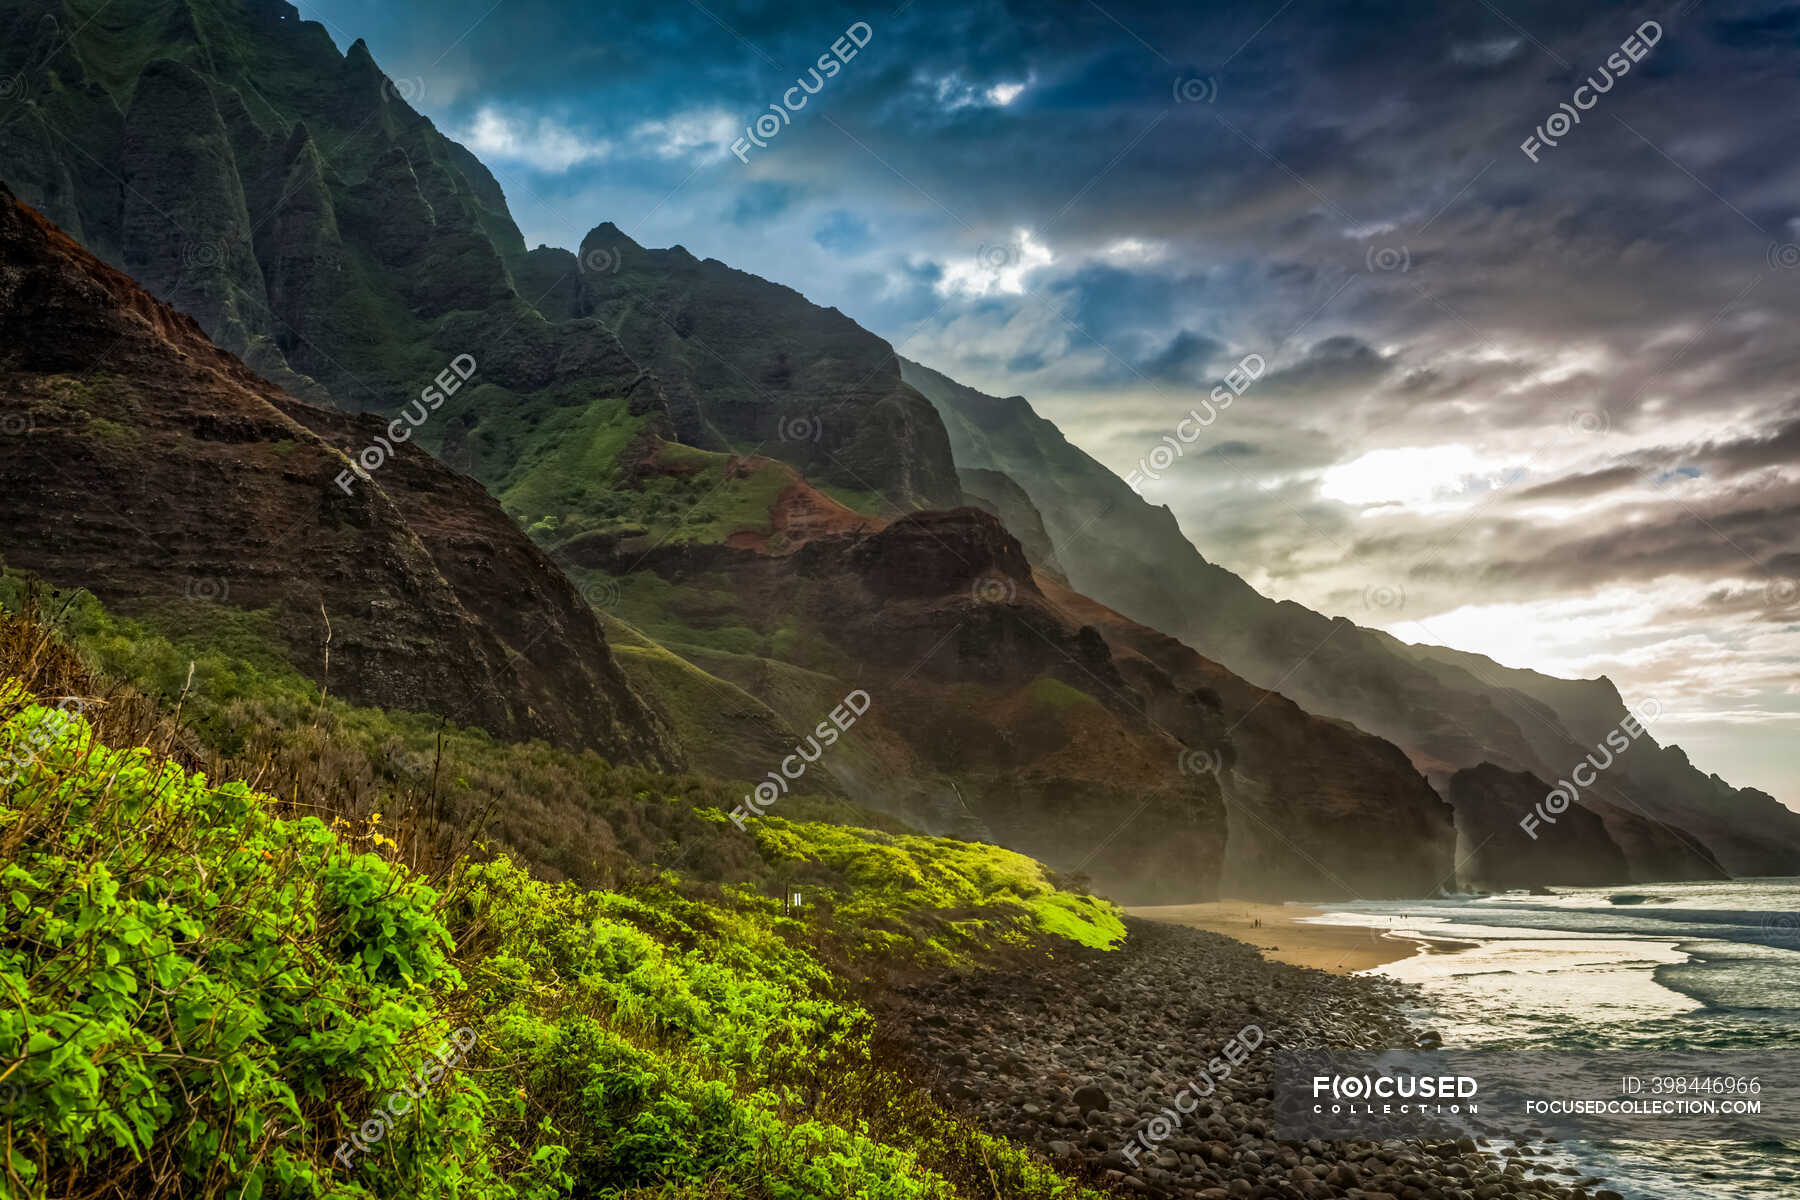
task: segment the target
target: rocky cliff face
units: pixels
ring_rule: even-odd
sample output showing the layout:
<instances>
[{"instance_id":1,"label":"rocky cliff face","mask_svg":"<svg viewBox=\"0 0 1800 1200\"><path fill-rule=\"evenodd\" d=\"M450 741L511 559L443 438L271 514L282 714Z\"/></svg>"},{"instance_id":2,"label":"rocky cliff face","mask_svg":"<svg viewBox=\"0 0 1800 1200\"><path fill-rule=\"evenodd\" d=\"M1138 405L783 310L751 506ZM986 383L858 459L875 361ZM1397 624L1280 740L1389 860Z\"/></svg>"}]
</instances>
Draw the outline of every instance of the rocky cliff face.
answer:
<instances>
[{"instance_id":1,"label":"rocky cliff face","mask_svg":"<svg viewBox=\"0 0 1800 1200\"><path fill-rule=\"evenodd\" d=\"M1257 897L1366 898L1436 894L1455 885L1455 831L1450 810L1397 747L1345 723L1312 715L1282 695L1254 686L1173 638L1130 620L1094 601L1046 580L1045 590L1062 611L1098 630L1151 718L1188 745L1185 768L1212 772L1221 779L1230 821L1228 860L1221 884L1224 895Z\"/></svg>"},{"instance_id":2,"label":"rocky cliff face","mask_svg":"<svg viewBox=\"0 0 1800 1200\"><path fill-rule=\"evenodd\" d=\"M1021 397L990 397L904 359L903 377L936 405L946 424L959 467L1003 471L1024 489L1041 517L1072 587L1175 637L1253 681L1274 687L1312 713L1338 718L1398 745L1446 796L1457 772L1485 764L1555 782L1584 759L1626 715L1624 705L1606 681L1566 681L1506 669L1479 655L1405 645L1385 634L1262 596L1232 573L1205 560L1184 538L1168 510L1151 506L1099 463L1070 444ZM1711 878L1721 864L1741 874L1790 874L1800 869L1800 816L1754 790L1739 789L1694 770L1680 750L1645 737L1598 779L1592 798L1594 811L1612 813L1632 878ZM1475 827L1474 810L1458 804L1459 829Z\"/></svg>"},{"instance_id":3,"label":"rocky cliff face","mask_svg":"<svg viewBox=\"0 0 1800 1200\"><path fill-rule=\"evenodd\" d=\"M835 522L820 521L819 503L795 503L796 484L776 503L771 536L734 545L664 545L650 552L595 541L568 548L581 565L615 571L620 611L635 622L658 627L671 646L702 668L769 699L803 737L852 689L871 697L869 711L808 770L807 789L841 792L935 832L986 839L1039 857L1059 870L1086 873L1110 896L1146 903L1213 897L1228 857L1227 821L1216 774L1183 766L1184 742L1151 719L1097 631L1083 626L1045 597L1019 544L989 513L971 508L913 514L891 523L859 517L839 505ZM709 652L706 644L728 632L736 653ZM656 613L648 597L671 596L675 613ZM1221 734L1215 714L1191 724Z\"/></svg>"},{"instance_id":4,"label":"rocky cliff face","mask_svg":"<svg viewBox=\"0 0 1800 1200\"><path fill-rule=\"evenodd\" d=\"M851 686L875 697L871 715L819 764L817 779L934 832L986 838L1032 853L1061 870L1086 872L1110 895L1145 904L1233 895L1359 897L1429 894L1454 882L1451 811L1397 748L1345 724L1311 716L1283 697L1252 686L1181 644L1087 599L1029 561L1021 544L990 513L972 508L917 513L895 522L859 517L794 480L772 504L766 533L700 546L585 539L564 548L577 567L607 571L626 618L655 629L695 664L770 698L800 730ZM704 649L727 636L736 653Z\"/></svg>"},{"instance_id":5,"label":"rocky cliff face","mask_svg":"<svg viewBox=\"0 0 1800 1200\"><path fill-rule=\"evenodd\" d=\"M1735 788L1721 778L1695 769L1679 746L1661 746L1646 735L1596 777L1588 799L1645 828L1628 837L1628 844L1643 847L1643 855L1632 859L1641 879L1706 878L1719 869L1746 876L1789 875L1800 871L1800 816L1756 788ZM1484 689L1527 736L1543 766L1539 777L1560 781L1613 733L1636 722L1610 679L1568 680L1501 666L1483 657L1433 646L1400 646L1400 651L1437 668L1446 686ZM1653 864L1706 870L1693 876L1655 872Z\"/></svg>"},{"instance_id":6,"label":"rocky cliff face","mask_svg":"<svg viewBox=\"0 0 1800 1200\"><path fill-rule=\"evenodd\" d=\"M1552 824L1537 823L1529 832L1522 824L1544 800L1550 788L1534 776L1486 764L1457 772L1448 782L1447 795L1455 810L1459 841L1459 883L1469 889L1502 890L1560 884L1574 886L1604 886L1632 881L1625 855L1600 815L1578 802L1557 813Z\"/></svg>"},{"instance_id":7,"label":"rocky cliff face","mask_svg":"<svg viewBox=\"0 0 1800 1200\"><path fill-rule=\"evenodd\" d=\"M1616 804L1592 797L1573 802L1559 812L1545 806L1554 786L1532 775L1486 764L1456 772L1447 782L1447 795L1456 812L1458 840L1458 884L1465 889L1499 890L1557 885L1598 886L1655 881L1721 879L1729 876L1708 850L1686 831Z\"/></svg>"},{"instance_id":8,"label":"rocky cliff face","mask_svg":"<svg viewBox=\"0 0 1800 1200\"><path fill-rule=\"evenodd\" d=\"M1040 515L1023 489L1002 472L977 469L965 469L958 472L966 502L991 512L1018 538L1029 560L1061 583L1068 581L1056 557L1055 548Z\"/></svg>"},{"instance_id":9,"label":"rocky cliff face","mask_svg":"<svg viewBox=\"0 0 1800 1200\"><path fill-rule=\"evenodd\" d=\"M359 42L340 55L324 31L282 0L118 0L97 15L54 0L24 0L0 16L14 36L0 36L0 69L15 82L8 119L0 130L0 162L17 192L107 261L195 320L217 343L295 394L358 408L392 408L406 394L435 313L512 305L503 258L524 249L490 175L407 106Z\"/></svg>"},{"instance_id":10,"label":"rocky cliff face","mask_svg":"<svg viewBox=\"0 0 1800 1200\"><path fill-rule=\"evenodd\" d=\"M307 676L354 702L437 713L512 738L542 737L628 761L670 766L679 759L657 719L621 677L589 606L478 485L404 445L369 479L356 479L346 456L371 444L385 424L294 401L211 344L197 325L103 264L0 188L0 386L7 436L0 436L0 555L58 585L87 587L119 612L191 628L265 622L282 654Z\"/></svg>"},{"instance_id":11,"label":"rocky cliff face","mask_svg":"<svg viewBox=\"0 0 1800 1200\"><path fill-rule=\"evenodd\" d=\"M550 247L533 251L528 268L538 280L565 276L575 284L565 299L569 318L596 317L638 361L651 366L663 384L672 434L677 440L703 449L758 453L792 464L817 485L873 493L890 508L949 507L960 503L961 493L947 438L930 404L903 382L893 349L838 311L813 305L796 291L712 260L700 261L681 247L647 251L609 222L590 231L576 256Z\"/></svg>"}]
</instances>

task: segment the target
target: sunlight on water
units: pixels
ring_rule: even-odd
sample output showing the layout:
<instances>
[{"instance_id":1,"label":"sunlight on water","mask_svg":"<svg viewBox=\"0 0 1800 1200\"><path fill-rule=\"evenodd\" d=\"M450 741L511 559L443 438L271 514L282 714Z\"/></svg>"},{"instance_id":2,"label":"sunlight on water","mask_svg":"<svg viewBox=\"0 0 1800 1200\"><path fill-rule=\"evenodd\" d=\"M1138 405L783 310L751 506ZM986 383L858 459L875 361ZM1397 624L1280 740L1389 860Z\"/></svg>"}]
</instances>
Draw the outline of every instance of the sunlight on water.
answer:
<instances>
[{"instance_id":1,"label":"sunlight on water","mask_svg":"<svg viewBox=\"0 0 1800 1200\"><path fill-rule=\"evenodd\" d=\"M1374 971L1419 986L1427 1009L1414 1015L1421 1024L1442 1033L1448 1046L1508 1049L1642 1049L1648 1069L1660 1050L1800 1050L1800 879L1761 879L1716 883L1661 884L1608 888L1557 889L1554 895L1508 894L1429 901L1344 903L1313 919L1319 923L1361 926L1419 943L1422 952ZM1567 1145L1553 1161L1609 1178L1616 1191L1657 1200L1726 1195L1754 1200L1789 1200L1800 1193L1800 1141L1754 1146L1669 1141Z\"/></svg>"}]
</instances>

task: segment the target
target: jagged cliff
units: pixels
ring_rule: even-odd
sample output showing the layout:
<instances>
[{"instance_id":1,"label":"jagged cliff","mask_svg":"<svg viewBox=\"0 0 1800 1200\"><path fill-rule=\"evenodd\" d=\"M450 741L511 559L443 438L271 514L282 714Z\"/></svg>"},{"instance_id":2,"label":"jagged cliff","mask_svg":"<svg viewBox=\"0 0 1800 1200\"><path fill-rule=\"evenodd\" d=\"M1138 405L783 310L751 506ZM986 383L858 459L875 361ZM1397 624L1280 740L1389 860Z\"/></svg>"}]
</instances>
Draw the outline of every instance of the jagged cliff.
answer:
<instances>
[{"instance_id":1,"label":"jagged cliff","mask_svg":"<svg viewBox=\"0 0 1800 1200\"><path fill-rule=\"evenodd\" d=\"M1735 788L1719 776L1698 771L1679 746L1661 746L1646 734L1597 775L1588 798L1596 807L1617 811L1623 820L1652 828L1627 835L1631 843L1644 846L1646 853L1635 860L1640 879L1705 878L1720 866L1735 875L1788 875L1800 870L1800 816L1756 788ZM1535 753L1539 778L1562 782L1615 731L1630 727L1634 719L1610 679L1568 680L1501 666L1482 656L1430 646L1409 646L1387 639L1396 652L1428 665L1447 687L1483 692L1523 730ZM1698 867L1697 856L1716 861L1710 871L1690 876L1679 872Z\"/></svg>"}]
</instances>

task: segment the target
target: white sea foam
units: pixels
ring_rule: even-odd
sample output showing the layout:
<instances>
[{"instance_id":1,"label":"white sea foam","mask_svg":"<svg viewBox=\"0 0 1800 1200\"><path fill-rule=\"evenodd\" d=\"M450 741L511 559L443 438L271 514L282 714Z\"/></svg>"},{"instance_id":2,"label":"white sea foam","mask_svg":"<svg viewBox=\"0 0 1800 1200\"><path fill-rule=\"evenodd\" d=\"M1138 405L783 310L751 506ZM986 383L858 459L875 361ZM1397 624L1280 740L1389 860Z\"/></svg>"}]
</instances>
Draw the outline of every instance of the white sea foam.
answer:
<instances>
[{"instance_id":1,"label":"white sea foam","mask_svg":"<svg viewBox=\"0 0 1800 1200\"><path fill-rule=\"evenodd\" d=\"M1428 1009L1415 1015L1453 1047L1641 1050L1651 1063L1659 1050L1800 1050L1800 879L1762 879L1599 889L1558 889L1552 896L1515 893L1477 898L1342 903L1310 921L1364 927L1417 943L1421 952L1374 970L1419 986ZM1645 1200L1688 1200L1697 1195L1731 1195L1737 1200L1789 1200L1800 1191L1800 1147L1761 1143L1747 1156L1742 1147L1708 1143L1563 1144L1571 1165L1609 1177L1608 1186ZM1620 903L1614 897L1653 896L1656 902Z\"/></svg>"}]
</instances>

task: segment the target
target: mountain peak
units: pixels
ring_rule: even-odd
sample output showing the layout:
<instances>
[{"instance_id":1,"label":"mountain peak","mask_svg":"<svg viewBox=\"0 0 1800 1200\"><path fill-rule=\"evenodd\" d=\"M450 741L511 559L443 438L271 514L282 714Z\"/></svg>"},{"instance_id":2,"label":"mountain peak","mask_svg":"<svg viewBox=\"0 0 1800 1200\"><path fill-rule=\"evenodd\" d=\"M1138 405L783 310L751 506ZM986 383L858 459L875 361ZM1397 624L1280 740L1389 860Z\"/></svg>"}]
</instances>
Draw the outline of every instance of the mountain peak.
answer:
<instances>
[{"instance_id":1,"label":"mountain peak","mask_svg":"<svg viewBox=\"0 0 1800 1200\"><path fill-rule=\"evenodd\" d=\"M581 252L585 254L592 247L603 249L615 249L622 246L641 251L643 247L630 237L612 221L604 221L591 229L580 243Z\"/></svg>"}]
</instances>

